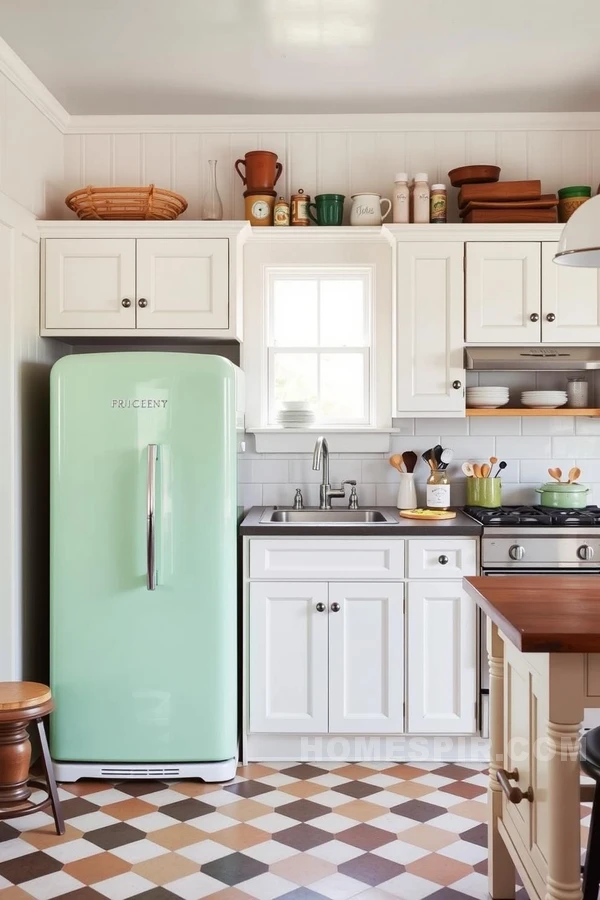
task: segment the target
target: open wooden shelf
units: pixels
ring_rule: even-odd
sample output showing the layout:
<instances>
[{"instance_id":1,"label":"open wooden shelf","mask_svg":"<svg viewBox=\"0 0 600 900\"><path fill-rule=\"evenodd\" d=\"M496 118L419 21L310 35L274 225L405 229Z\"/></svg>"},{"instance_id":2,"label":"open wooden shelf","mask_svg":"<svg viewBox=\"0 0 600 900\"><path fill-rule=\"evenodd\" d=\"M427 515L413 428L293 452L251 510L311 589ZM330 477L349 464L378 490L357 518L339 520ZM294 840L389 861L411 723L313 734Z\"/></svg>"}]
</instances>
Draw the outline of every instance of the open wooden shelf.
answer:
<instances>
[{"instance_id":1,"label":"open wooden shelf","mask_svg":"<svg viewBox=\"0 0 600 900\"><path fill-rule=\"evenodd\" d=\"M533 408L509 408L504 407L495 409L473 408L466 408L466 417L506 417L510 416L514 417L541 416L547 417L562 416L573 416L600 417L600 408L570 408L564 407L547 409Z\"/></svg>"}]
</instances>

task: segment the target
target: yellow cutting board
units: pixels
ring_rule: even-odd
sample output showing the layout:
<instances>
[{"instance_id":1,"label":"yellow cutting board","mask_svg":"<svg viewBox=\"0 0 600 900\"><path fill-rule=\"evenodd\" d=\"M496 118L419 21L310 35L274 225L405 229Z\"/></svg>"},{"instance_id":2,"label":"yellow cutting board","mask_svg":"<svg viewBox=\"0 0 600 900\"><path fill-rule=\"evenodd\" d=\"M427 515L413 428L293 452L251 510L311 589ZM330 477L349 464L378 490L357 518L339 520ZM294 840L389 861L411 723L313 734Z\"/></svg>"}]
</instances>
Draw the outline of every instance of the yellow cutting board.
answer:
<instances>
[{"instance_id":1,"label":"yellow cutting board","mask_svg":"<svg viewBox=\"0 0 600 900\"><path fill-rule=\"evenodd\" d=\"M400 517L411 519L424 520L439 520L452 519L456 517L456 512L445 510L423 509L418 508L411 510L403 510L399 512Z\"/></svg>"}]
</instances>

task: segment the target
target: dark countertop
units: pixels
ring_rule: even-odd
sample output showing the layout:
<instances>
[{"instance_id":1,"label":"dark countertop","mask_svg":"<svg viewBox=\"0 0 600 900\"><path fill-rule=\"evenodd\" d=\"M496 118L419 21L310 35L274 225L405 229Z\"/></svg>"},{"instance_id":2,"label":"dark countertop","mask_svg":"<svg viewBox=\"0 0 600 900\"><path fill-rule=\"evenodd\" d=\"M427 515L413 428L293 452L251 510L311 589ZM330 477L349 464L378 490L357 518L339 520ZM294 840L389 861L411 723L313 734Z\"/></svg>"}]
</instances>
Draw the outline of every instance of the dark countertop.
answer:
<instances>
[{"instance_id":1,"label":"dark countertop","mask_svg":"<svg viewBox=\"0 0 600 900\"><path fill-rule=\"evenodd\" d=\"M260 523L261 517L268 507L257 506L250 509L240 524L240 533L243 537L248 535L269 537L296 536L337 536L406 537L437 536L449 538L453 537L470 536L479 537L484 527L458 509L456 518L438 521L423 521L399 518L397 509L393 507L367 507L371 509L378 509L396 519L393 523L350 523L346 524L330 523L325 524L303 523L286 524L278 523Z\"/></svg>"},{"instance_id":2,"label":"dark countertop","mask_svg":"<svg viewBox=\"0 0 600 900\"><path fill-rule=\"evenodd\" d=\"M536 576L470 577L463 580L465 590L513 644L522 652L561 652L600 653L600 578L593 576L560 575L552 576Z\"/></svg>"}]
</instances>

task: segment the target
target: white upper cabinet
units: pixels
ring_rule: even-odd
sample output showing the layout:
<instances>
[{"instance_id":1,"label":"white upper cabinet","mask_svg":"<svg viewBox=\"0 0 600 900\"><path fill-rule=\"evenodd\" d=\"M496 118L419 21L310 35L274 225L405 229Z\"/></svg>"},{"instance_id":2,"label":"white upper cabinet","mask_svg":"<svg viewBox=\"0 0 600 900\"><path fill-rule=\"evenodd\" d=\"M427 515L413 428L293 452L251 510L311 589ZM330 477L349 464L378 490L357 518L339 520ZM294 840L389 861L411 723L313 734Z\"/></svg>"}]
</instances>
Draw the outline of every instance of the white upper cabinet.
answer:
<instances>
[{"instance_id":1,"label":"white upper cabinet","mask_svg":"<svg viewBox=\"0 0 600 900\"><path fill-rule=\"evenodd\" d=\"M409 242L399 241L397 247L397 284L396 415L464 415L465 403L464 389L465 375L463 353L464 310L463 243L458 241L450 242Z\"/></svg>"},{"instance_id":2,"label":"white upper cabinet","mask_svg":"<svg viewBox=\"0 0 600 900\"><path fill-rule=\"evenodd\" d=\"M180 239L167 238L137 240L137 327L143 329L228 329L229 320L228 303L222 300L228 297L228 239Z\"/></svg>"},{"instance_id":3,"label":"white upper cabinet","mask_svg":"<svg viewBox=\"0 0 600 900\"><path fill-rule=\"evenodd\" d=\"M552 262L558 246L556 242L542 242L542 300L541 317L543 342L548 344L559 343L600 343L600 269L570 267L556 264Z\"/></svg>"},{"instance_id":4,"label":"white upper cabinet","mask_svg":"<svg viewBox=\"0 0 600 900\"><path fill-rule=\"evenodd\" d=\"M45 328L60 330L85 329L136 329L136 243L134 239L75 238L71 239L49 239L45 244Z\"/></svg>"},{"instance_id":5,"label":"white upper cabinet","mask_svg":"<svg viewBox=\"0 0 600 900\"><path fill-rule=\"evenodd\" d=\"M376 583L330 583L329 588L329 731L335 733L402 733L404 729L403 704L404 680L404 637L403 584L380 582Z\"/></svg>"},{"instance_id":6,"label":"white upper cabinet","mask_svg":"<svg viewBox=\"0 0 600 900\"><path fill-rule=\"evenodd\" d=\"M254 732L275 732L326 733L328 729L328 699L327 694L328 672L328 584L309 582L257 582L250 585L249 608L249 648L251 667L249 682L250 698L250 730Z\"/></svg>"},{"instance_id":7,"label":"white upper cabinet","mask_svg":"<svg viewBox=\"0 0 600 900\"><path fill-rule=\"evenodd\" d=\"M444 734L476 732L476 612L474 603L462 589L461 581L409 581L407 610L408 626L407 654L408 710L408 731L417 734L439 733Z\"/></svg>"},{"instance_id":8,"label":"white upper cabinet","mask_svg":"<svg viewBox=\"0 0 600 900\"><path fill-rule=\"evenodd\" d=\"M477 344L521 344L539 343L541 338L540 298L541 294L540 262L541 246L539 242L467 242L466 247L466 342Z\"/></svg>"}]
</instances>

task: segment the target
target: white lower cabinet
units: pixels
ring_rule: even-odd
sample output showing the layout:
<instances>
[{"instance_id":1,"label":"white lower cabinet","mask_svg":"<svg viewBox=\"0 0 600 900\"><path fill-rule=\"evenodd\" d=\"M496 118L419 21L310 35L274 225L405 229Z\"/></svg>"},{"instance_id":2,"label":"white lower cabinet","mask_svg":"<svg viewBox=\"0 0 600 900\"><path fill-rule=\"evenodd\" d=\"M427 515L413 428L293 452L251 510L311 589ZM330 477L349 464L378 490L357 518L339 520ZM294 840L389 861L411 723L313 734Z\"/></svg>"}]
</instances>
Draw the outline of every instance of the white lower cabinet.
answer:
<instances>
[{"instance_id":1,"label":"white lower cabinet","mask_svg":"<svg viewBox=\"0 0 600 900\"><path fill-rule=\"evenodd\" d=\"M324 733L328 732L328 585L324 583L298 582L251 583L250 590L249 635L250 671L249 676L250 730L257 732Z\"/></svg>"},{"instance_id":2,"label":"white lower cabinet","mask_svg":"<svg viewBox=\"0 0 600 900\"><path fill-rule=\"evenodd\" d=\"M404 730L403 704L404 700L404 634L403 583L330 583L329 588L329 731L336 733L398 733Z\"/></svg>"},{"instance_id":3,"label":"white lower cabinet","mask_svg":"<svg viewBox=\"0 0 600 900\"><path fill-rule=\"evenodd\" d=\"M407 630L408 732L420 734L436 733L445 734L474 732L476 719L476 612L474 603L464 592L460 581L438 581L409 581L407 599Z\"/></svg>"}]
</instances>

